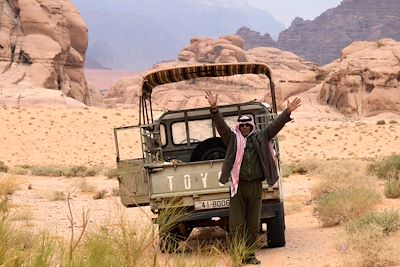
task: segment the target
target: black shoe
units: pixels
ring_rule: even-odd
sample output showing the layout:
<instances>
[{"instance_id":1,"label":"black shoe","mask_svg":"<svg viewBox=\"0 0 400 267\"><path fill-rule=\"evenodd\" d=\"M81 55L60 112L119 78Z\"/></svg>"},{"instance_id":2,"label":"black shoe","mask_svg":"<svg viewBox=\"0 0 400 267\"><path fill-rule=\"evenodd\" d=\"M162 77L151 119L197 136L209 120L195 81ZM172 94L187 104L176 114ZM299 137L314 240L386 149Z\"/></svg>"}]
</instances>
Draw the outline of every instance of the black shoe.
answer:
<instances>
[{"instance_id":1,"label":"black shoe","mask_svg":"<svg viewBox=\"0 0 400 267\"><path fill-rule=\"evenodd\" d=\"M241 263L245 264L258 265L262 264L261 263L261 261L254 257L250 257L252 258L248 258L242 261L244 262Z\"/></svg>"}]
</instances>

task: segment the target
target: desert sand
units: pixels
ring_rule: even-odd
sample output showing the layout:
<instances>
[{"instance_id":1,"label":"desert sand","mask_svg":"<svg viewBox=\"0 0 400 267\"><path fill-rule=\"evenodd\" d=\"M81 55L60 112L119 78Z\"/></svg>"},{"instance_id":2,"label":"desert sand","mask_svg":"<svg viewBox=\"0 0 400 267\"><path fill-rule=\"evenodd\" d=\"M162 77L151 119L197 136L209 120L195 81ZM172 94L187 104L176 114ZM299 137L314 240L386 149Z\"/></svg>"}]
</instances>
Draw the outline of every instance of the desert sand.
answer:
<instances>
[{"instance_id":1,"label":"desert sand","mask_svg":"<svg viewBox=\"0 0 400 267\"><path fill-rule=\"evenodd\" d=\"M137 124L138 110L124 108L104 109L89 107L90 108L68 109L2 108L0 112L0 160L10 167L20 164L47 165L76 165L95 166L115 168L115 151L113 127ZM64 236L70 235L70 224L68 220L68 207L66 201L51 201L49 196L56 191L71 195L71 201L75 222L74 226L79 230L81 226L81 214L84 209L90 213L89 230L104 225L111 227L117 224L122 214L135 223L150 223L151 212L148 207L142 209L134 208L127 209L121 205L118 197L113 195L113 188L118 188L118 182L102 176L81 178L40 177L0 173L0 179L11 178L19 182L18 190L10 197L17 223L34 231L43 229L52 230ZM310 103L303 99L303 106L292 116L294 120L285 127L280 135L281 161L286 164L299 160L310 159L325 160L335 158L374 158L391 155L400 151L400 116L395 114L382 114L377 117L354 119L346 118L332 110ZM283 179L287 210L286 219L286 246L282 248L260 250L256 253L265 266L334 266L340 264L345 256L341 251L338 243L339 227L324 228L313 214L313 204L310 200L312 186L318 182L320 178L297 175L293 175ZM79 185L84 180L96 189L92 192L82 192ZM139 140L133 136L128 147L138 153ZM100 190L107 190L106 197L98 200L93 200L93 193ZM391 206L399 205L398 201L384 200ZM377 120L385 120L385 125L378 125Z\"/></svg>"}]
</instances>

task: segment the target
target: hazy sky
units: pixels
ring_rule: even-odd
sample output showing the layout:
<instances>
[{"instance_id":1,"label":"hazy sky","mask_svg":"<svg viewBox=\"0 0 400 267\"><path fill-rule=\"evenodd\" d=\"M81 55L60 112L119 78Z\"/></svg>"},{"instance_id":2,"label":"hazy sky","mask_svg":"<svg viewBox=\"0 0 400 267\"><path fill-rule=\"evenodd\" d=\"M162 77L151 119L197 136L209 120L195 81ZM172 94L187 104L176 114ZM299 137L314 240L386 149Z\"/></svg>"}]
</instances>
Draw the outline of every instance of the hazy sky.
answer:
<instances>
[{"instance_id":1,"label":"hazy sky","mask_svg":"<svg viewBox=\"0 0 400 267\"><path fill-rule=\"evenodd\" d=\"M338 6L341 2L341 0L248 0L249 5L258 7L266 10L274 17L288 27L292 21L296 17L301 17L304 19L312 20L326 10Z\"/></svg>"}]
</instances>

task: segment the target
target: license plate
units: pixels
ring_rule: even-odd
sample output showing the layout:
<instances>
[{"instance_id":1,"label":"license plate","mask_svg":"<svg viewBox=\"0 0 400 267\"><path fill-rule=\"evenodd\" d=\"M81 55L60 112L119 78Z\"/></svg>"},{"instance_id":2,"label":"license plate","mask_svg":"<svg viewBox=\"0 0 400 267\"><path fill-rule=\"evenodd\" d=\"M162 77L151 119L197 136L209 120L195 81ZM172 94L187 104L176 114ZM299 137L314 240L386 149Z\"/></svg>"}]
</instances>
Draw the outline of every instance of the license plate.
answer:
<instances>
[{"instance_id":1,"label":"license plate","mask_svg":"<svg viewBox=\"0 0 400 267\"><path fill-rule=\"evenodd\" d=\"M219 200L215 200L201 201L194 202L195 210L210 209L223 208L229 207L230 200L228 199L223 199Z\"/></svg>"}]
</instances>

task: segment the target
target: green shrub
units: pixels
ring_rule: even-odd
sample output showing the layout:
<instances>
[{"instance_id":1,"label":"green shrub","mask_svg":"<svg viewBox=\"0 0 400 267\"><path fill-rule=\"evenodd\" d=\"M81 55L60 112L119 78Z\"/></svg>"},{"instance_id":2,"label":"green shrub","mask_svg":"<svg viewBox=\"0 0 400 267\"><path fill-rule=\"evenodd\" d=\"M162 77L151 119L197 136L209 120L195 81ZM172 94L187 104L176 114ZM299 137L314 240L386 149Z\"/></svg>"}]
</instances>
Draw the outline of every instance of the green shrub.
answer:
<instances>
[{"instance_id":1,"label":"green shrub","mask_svg":"<svg viewBox=\"0 0 400 267\"><path fill-rule=\"evenodd\" d=\"M78 166L74 166L67 168L63 171L65 177L83 177L86 171L87 171L87 167L83 166L84 165L80 165Z\"/></svg>"},{"instance_id":2,"label":"green shrub","mask_svg":"<svg viewBox=\"0 0 400 267\"><path fill-rule=\"evenodd\" d=\"M4 162L0 161L0 172L7 172L9 168L7 168L9 167L5 165Z\"/></svg>"},{"instance_id":3,"label":"green shrub","mask_svg":"<svg viewBox=\"0 0 400 267\"><path fill-rule=\"evenodd\" d=\"M388 198L399 198L400 196L400 180L396 179L388 179L390 180L386 181L384 189L384 195Z\"/></svg>"},{"instance_id":4,"label":"green shrub","mask_svg":"<svg viewBox=\"0 0 400 267\"><path fill-rule=\"evenodd\" d=\"M363 215L371 211L376 204L380 202L381 199L379 194L375 191L365 188L349 188L345 189L342 189L323 195L318 202L314 210L315 215L320 219L324 226L330 226L347 222L352 219L358 218Z\"/></svg>"},{"instance_id":5,"label":"green shrub","mask_svg":"<svg viewBox=\"0 0 400 267\"><path fill-rule=\"evenodd\" d=\"M388 244L387 235L400 229L400 214L398 210L385 210L379 213L375 212L369 213L355 220L349 222L344 226L345 237L349 251L349 257L352 264L346 264L344 265L361 266L387 266L396 265L395 255L397 252Z\"/></svg>"},{"instance_id":6,"label":"green shrub","mask_svg":"<svg viewBox=\"0 0 400 267\"><path fill-rule=\"evenodd\" d=\"M0 195L11 195L18 189L19 183L17 179L13 176L10 176L10 175L0 179Z\"/></svg>"},{"instance_id":7,"label":"green shrub","mask_svg":"<svg viewBox=\"0 0 400 267\"><path fill-rule=\"evenodd\" d=\"M69 177L85 177L94 176L98 175L99 171L99 169L97 168L86 168L88 167L81 165L77 165L79 166L65 167L64 170L64 176Z\"/></svg>"},{"instance_id":8,"label":"green shrub","mask_svg":"<svg viewBox=\"0 0 400 267\"><path fill-rule=\"evenodd\" d=\"M106 189L102 189L104 190L101 190L97 192L96 193L93 197L93 199L98 200L96 199L101 199L105 198L106 194L107 194L107 190Z\"/></svg>"},{"instance_id":9,"label":"green shrub","mask_svg":"<svg viewBox=\"0 0 400 267\"><path fill-rule=\"evenodd\" d=\"M308 160L303 160L290 164L283 164L281 165L282 171L282 176L285 177L289 176L293 174L298 174L303 175L308 174L314 171L320 164L319 162L313 159L306 159Z\"/></svg>"},{"instance_id":10,"label":"green shrub","mask_svg":"<svg viewBox=\"0 0 400 267\"><path fill-rule=\"evenodd\" d=\"M110 168L106 170L105 175L107 178L112 179L117 179L119 175L119 172L117 168Z\"/></svg>"},{"instance_id":11,"label":"green shrub","mask_svg":"<svg viewBox=\"0 0 400 267\"><path fill-rule=\"evenodd\" d=\"M394 261L395 256L396 252L391 249L386 243L385 236L380 226L375 224L371 224L368 228L355 228L353 233L348 233L345 237L348 257L348 261L344 263L343 267L344 266L376 267L379 267L396 265Z\"/></svg>"},{"instance_id":12,"label":"green shrub","mask_svg":"<svg viewBox=\"0 0 400 267\"><path fill-rule=\"evenodd\" d=\"M400 214L399 210L385 210L378 213L376 212L369 213L355 220L348 222L345 226L345 230L347 234L351 234L355 233L361 229L367 230L373 225L377 225L381 228L383 233L387 233L394 232L400 229Z\"/></svg>"},{"instance_id":13,"label":"green shrub","mask_svg":"<svg viewBox=\"0 0 400 267\"><path fill-rule=\"evenodd\" d=\"M85 172L84 173L83 177L91 177L96 176L100 173L100 169L98 168L87 168Z\"/></svg>"},{"instance_id":14,"label":"green shrub","mask_svg":"<svg viewBox=\"0 0 400 267\"><path fill-rule=\"evenodd\" d=\"M385 158L380 161L376 162L372 164L368 167L369 172L377 176L378 178L386 180L395 179L399 179L400 169L400 155L392 155L392 156Z\"/></svg>"},{"instance_id":15,"label":"green shrub","mask_svg":"<svg viewBox=\"0 0 400 267\"><path fill-rule=\"evenodd\" d=\"M86 179L82 181L79 184L79 188L81 191L82 192L93 192L97 189L96 188L95 186L89 184Z\"/></svg>"},{"instance_id":16,"label":"green shrub","mask_svg":"<svg viewBox=\"0 0 400 267\"><path fill-rule=\"evenodd\" d=\"M349 188L373 188L375 183L374 178L366 174L366 163L363 161L351 159L347 159L345 160L331 160L319 165L319 167L313 172L321 177L321 181L312 188L312 195L313 199L320 199L323 195L339 190Z\"/></svg>"},{"instance_id":17,"label":"green shrub","mask_svg":"<svg viewBox=\"0 0 400 267\"><path fill-rule=\"evenodd\" d=\"M385 123L385 120L379 120L375 123L378 125L385 125L386 121Z\"/></svg>"},{"instance_id":18,"label":"green shrub","mask_svg":"<svg viewBox=\"0 0 400 267\"><path fill-rule=\"evenodd\" d=\"M64 192L60 191L54 191L52 194L52 196L50 198L51 201L62 201L66 200L66 196Z\"/></svg>"},{"instance_id":19,"label":"green shrub","mask_svg":"<svg viewBox=\"0 0 400 267\"><path fill-rule=\"evenodd\" d=\"M29 174L29 168L24 168L24 167L20 165L16 165L16 166L11 167L8 172L12 174L21 175L25 175Z\"/></svg>"},{"instance_id":20,"label":"green shrub","mask_svg":"<svg viewBox=\"0 0 400 267\"><path fill-rule=\"evenodd\" d=\"M31 174L37 176L46 176L59 177L64 175L64 170L61 168L57 166L32 166L31 170Z\"/></svg>"}]
</instances>

